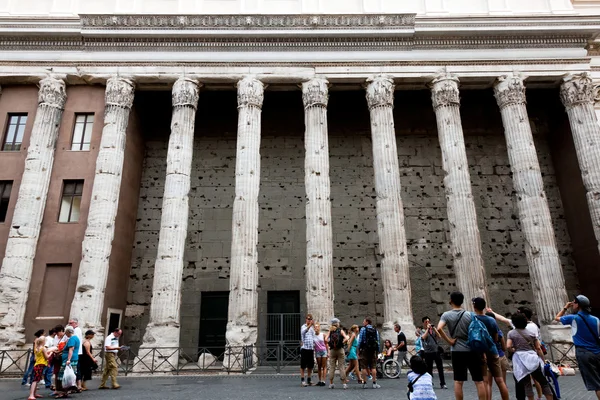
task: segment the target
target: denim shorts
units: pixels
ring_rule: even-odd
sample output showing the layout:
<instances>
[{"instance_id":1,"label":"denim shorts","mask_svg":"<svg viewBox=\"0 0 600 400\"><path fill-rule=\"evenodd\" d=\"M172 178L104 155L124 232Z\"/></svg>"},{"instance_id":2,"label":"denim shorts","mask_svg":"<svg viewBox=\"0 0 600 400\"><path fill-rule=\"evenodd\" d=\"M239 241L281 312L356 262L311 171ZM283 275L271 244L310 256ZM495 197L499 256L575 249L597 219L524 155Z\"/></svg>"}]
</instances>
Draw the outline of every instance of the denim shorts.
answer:
<instances>
[{"instance_id":1,"label":"denim shorts","mask_svg":"<svg viewBox=\"0 0 600 400\"><path fill-rule=\"evenodd\" d=\"M316 351L315 353L315 357L318 358L327 357L327 351Z\"/></svg>"}]
</instances>

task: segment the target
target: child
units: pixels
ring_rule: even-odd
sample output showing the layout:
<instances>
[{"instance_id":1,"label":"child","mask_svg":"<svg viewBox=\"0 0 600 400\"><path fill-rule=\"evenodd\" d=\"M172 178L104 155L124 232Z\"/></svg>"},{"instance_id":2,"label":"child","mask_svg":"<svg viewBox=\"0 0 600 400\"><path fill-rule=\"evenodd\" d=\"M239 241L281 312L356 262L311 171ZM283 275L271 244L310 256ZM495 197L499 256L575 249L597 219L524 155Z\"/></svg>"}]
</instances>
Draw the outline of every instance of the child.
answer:
<instances>
[{"instance_id":1,"label":"child","mask_svg":"<svg viewBox=\"0 0 600 400\"><path fill-rule=\"evenodd\" d=\"M413 356L410 360L411 371L408 372L409 391L408 396L410 400L438 400L433 389L432 376L427 371L427 366L424 360L418 356ZM412 391L409 389L412 383Z\"/></svg>"},{"instance_id":2,"label":"child","mask_svg":"<svg viewBox=\"0 0 600 400\"><path fill-rule=\"evenodd\" d=\"M33 371L33 381L31 385L30 392L28 400L35 400L41 396L36 393L37 387L39 382L43 380L44 376L44 370L47 368L48 364L47 360L49 356L49 352L45 346L46 340L44 336L41 336L35 340L34 345L34 349L35 363Z\"/></svg>"}]
</instances>

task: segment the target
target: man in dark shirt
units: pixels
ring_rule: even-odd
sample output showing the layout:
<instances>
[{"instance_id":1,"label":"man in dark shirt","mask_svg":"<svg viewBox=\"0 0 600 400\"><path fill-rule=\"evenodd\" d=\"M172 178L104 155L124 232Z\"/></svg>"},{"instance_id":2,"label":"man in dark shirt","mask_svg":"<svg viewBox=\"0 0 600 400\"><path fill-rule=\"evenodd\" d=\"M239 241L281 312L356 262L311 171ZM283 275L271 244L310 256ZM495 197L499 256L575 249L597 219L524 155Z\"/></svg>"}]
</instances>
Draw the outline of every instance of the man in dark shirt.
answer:
<instances>
[{"instance_id":1,"label":"man in dark shirt","mask_svg":"<svg viewBox=\"0 0 600 400\"><path fill-rule=\"evenodd\" d=\"M503 377L500 359L498 354L488 352L482 355L482 358L485 358L486 362L482 364L483 372L483 376L487 375L486 370L489 369L489 372L493 377L500 392L502 400L509 400L509 392ZM486 305L486 300L480 297L472 298L473 307L475 312L475 317L483 323L495 343L498 342L498 328L495 320L490 317L485 315ZM491 387L486 384L486 391L490 390L486 397L491 400Z\"/></svg>"},{"instance_id":2,"label":"man in dark shirt","mask_svg":"<svg viewBox=\"0 0 600 400\"><path fill-rule=\"evenodd\" d=\"M440 381L440 387L443 389L447 389L444 376L443 363L440 353L438 350L440 337L435 327L431 325L429 317L422 317L423 329L421 336L421 341L423 348L423 357L427 366L428 373L433 376L433 365L435 361Z\"/></svg>"},{"instance_id":3,"label":"man in dark shirt","mask_svg":"<svg viewBox=\"0 0 600 400\"><path fill-rule=\"evenodd\" d=\"M405 334L401 331L401 327L398 323L394 325L394 330L397 334L397 344L395 347L395 351L397 351L398 356L397 360L401 369L403 361L410 369L410 363L407 356L407 342Z\"/></svg>"}]
</instances>

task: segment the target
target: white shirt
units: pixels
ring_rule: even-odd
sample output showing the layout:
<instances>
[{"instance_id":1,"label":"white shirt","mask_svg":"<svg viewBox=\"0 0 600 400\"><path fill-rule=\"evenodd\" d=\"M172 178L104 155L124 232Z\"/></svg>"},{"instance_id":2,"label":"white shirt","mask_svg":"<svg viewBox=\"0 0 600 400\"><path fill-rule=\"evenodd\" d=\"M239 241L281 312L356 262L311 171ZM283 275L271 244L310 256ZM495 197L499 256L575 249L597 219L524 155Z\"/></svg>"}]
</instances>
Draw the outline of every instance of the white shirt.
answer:
<instances>
[{"instance_id":1,"label":"white shirt","mask_svg":"<svg viewBox=\"0 0 600 400\"><path fill-rule=\"evenodd\" d=\"M74 334L79 338L80 342L79 348L78 349L78 353L79 355L83 354L83 350L82 345L83 341L83 337L81 328L77 327L75 328L74 329Z\"/></svg>"},{"instance_id":2,"label":"white shirt","mask_svg":"<svg viewBox=\"0 0 600 400\"><path fill-rule=\"evenodd\" d=\"M53 341L53 346L51 347L57 347L59 344L60 343L68 340L67 336L63 334L63 337L61 338L58 337L58 335L56 335Z\"/></svg>"},{"instance_id":3,"label":"white shirt","mask_svg":"<svg viewBox=\"0 0 600 400\"><path fill-rule=\"evenodd\" d=\"M106 347L119 347L119 339L114 337L114 333L112 333L106 337L104 344L104 348L105 352L118 353L118 350L107 350Z\"/></svg>"},{"instance_id":4,"label":"white shirt","mask_svg":"<svg viewBox=\"0 0 600 400\"><path fill-rule=\"evenodd\" d=\"M47 336L46 338L45 345L43 345L47 348L50 348L54 346L54 338L50 336Z\"/></svg>"}]
</instances>

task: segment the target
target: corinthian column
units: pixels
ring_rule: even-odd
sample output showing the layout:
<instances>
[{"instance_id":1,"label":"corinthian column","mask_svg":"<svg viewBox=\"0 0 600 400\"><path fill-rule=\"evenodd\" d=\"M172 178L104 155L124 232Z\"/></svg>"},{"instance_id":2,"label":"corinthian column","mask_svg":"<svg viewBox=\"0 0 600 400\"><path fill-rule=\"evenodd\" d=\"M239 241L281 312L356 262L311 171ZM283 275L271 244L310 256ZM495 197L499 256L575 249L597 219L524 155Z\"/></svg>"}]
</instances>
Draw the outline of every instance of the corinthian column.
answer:
<instances>
[{"instance_id":1,"label":"corinthian column","mask_svg":"<svg viewBox=\"0 0 600 400\"><path fill-rule=\"evenodd\" d=\"M442 165L444 172L444 182L447 204L447 212L450 228L451 251L458 289L469 299L476 297L482 297L487 298L485 275L481 250L481 243L472 191L461 121L458 82L458 78L449 74L440 74L431 83L432 101L436 116L439 140L442 156Z\"/></svg>"},{"instance_id":2,"label":"corinthian column","mask_svg":"<svg viewBox=\"0 0 600 400\"><path fill-rule=\"evenodd\" d=\"M600 248L600 128L594 108L594 93L592 80L586 73L566 76L560 90L560 95L569 119L575 147L584 185L595 236Z\"/></svg>"},{"instance_id":3,"label":"corinthian column","mask_svg":"<svg viewBox=\"0 0 600 400\"><path fill-rule=\"evenodd\" d=\"M190 180L192 164L195 118L199 94L199 86L196 80L181 78L175 82L172 91L172 103L173 107L170 138L168 148L166 176L161 218L161 226L153 282L153 292L150 310L150 320L145 332L142 348L163 347L179 347L180 331L180 312L181 292L185 245L188 224ZM168 370L178 360L176 352L170 366L167 362L162 364Z\"/></svg>"},{"instance_id":4,"label":"corinthian column","mask_svg":"<svg viewBox=\"0 0 600 400\"><path fill-rule=\"evenodd\" d=\"M55 146L66 99L65 82L59 79L49 77L40 81L38 104L22 177L0 274L0 346L6 348L22 345L26 343L24 320L34 260L44 211L53 164Z\"/></svg>"},{"instance_id":5,"label":"corinthian column","mask_svg":"<svg viewBox=\"0 0 600 400\"><path fill-rule=\"evenodd\" d=\"M235 196L233 207L229 305L226 338L229 346L241 346L254 345L257 339L258 285L257 249L259 212L258 199L260 180L260 157L261 111L264 94L264 85L260 81L250 77L245 77L237 83L238 97L238 127L236 161Z\"/></svg>"},{"instance_id":6,"label":"corinthian column","mask_svg":"<svg viewBox=\"0 0 600 400\"><path fill-rule=\"evenodd\" d=\"M332 236L329 167L328 136L327 120L328 80L316 78L302 84L302 92L305 111L305 183L307 200L306 205L306 224L307 256L305 273L306 277L306 291L307 311L312 314L314 319L324 326L328 326L330 318L334 316L334 298L332 256Z\"/></svg>"},{"instance_id":7,"label":"corinthian column","mask_svg":"<svg viewBox=\"0 0 600 400\"><path fill-rule=\"evenodd\" d=\"M499 78L494 87L494 93L501 112L508 152L521 227L525 240L525 249L529 268L536 311L542 324L547 326L553 321L556 311L561 309L567 301L567 296L561 263L557 249L551 217L526 107L525 85L521 76L512 74Z\"/></svg>"},{"instance_id":8,"label":"corinthian column","mask_svg":"<svg viewBox=\"0 0 600 400\"><path fill-rule=\"evenodd\" d=\"M381 264L381 277L384 299L384 318L382 335L386 339L394 339L393 327L394 323L399 323L405 332L414 332L414 326L411 302L411 289L402 199L399 167L393 115L394 85L393 80L387 76L376 76L369 79L366 94L370 113L376 197L376 206L380 252L383 258Z\"/></svg>"},{"instance_id":9,"label":"corinthian column","mask_svg":"<svg viewBox=\"0 0 600 400\"><path fill-rule=\"evenodd\" d=\"M97 158L86 230L82 246L82 259L79 267L76 291L71 308L71 317L77 317L83 330L90 329L96 331L96 341L101 342L103 334L102 315L110 259L122 176L127 127L134 96L134 85L132 81L119 77L112 77L106 82L104 123L99 152Z\"/></svg>"}]
</instances>

